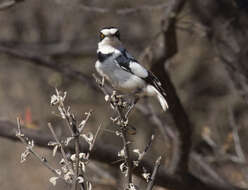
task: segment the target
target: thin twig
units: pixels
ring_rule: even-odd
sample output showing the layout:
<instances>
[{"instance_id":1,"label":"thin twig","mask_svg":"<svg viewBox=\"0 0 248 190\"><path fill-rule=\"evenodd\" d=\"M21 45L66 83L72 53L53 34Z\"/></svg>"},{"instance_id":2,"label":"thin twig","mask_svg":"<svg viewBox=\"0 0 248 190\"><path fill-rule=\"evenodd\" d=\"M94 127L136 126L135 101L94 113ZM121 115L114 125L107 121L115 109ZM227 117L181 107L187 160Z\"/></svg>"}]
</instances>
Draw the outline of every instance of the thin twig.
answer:
<instances>
[{"instance_id":1,"label":"thin twig","mask_svg":"<svg viewBox=\"0 0 248 190\"><path fill-rule=\"evenodd\" d=\"M17 122L18 132L17 130L16 135L20 140L26 147L28 151L29 152L35 157L47 168L56 176L66 182L63 177L59 174L57 170L50 165L45 157L40 156L39 154L34 151L32 145L28 142L32 142L33 141L29 141L27 137L25 137L24 133L23 135L21 129L20 118L17 118Z\"/></svg>"},{"instance_id":2,"label":"thin twig","mask_svg":"<svg viewBox=\"0 0 248 190\"><path fill-rule=\"evenodd\" d=\"M81 123L78 129L80 135L83 131L83 130L87 123L93 111L94 110L91 110L85 114L88 115L86 117L83 121L83 122L82 126Z\"/></svg>"},{"instance_id":3,"label":"thin twig","mask_svg":"<svg viewBox=\"0 0 248 190\"><path fill-rule=\"evenodd\" d=\"M103 124L100 124L95 134L92 144L92 147L91 145L89 151L91 152L95 144L96 139L101 129L102 125Z\"/></svg>"},{"instance_id":4,"label":"thin twig","mask_svg":"<svg viewBox=\"0 0 248 190\"><path fill-rule=\"evenodd\" d=\"M135 162L134 160L134 167L138 167L139 164L142 160L148 151L151 146L152 143L155 137L155 136L156 135L152 134L147 144L146 145L146 146L143 152L139 152L139 150L135 151L134 149L133 152L136 152L138 154L138 158Z\"/></svg>"},{"instance_id":5,"label":"thin twig","mask_svg":"<svg viewBox=\"0 0 248 190\"><path fill-rule=\"evenodd\" d=\"M152 190L152 188L153 188L156 175L160 166L160 162L162 157L160 156L159 156L155 163L155 166L150 180L147 187L147 190Z\"/></svg>"},{"instance_id":6,"label":"thin twig","mask_svg":"<svg viewBox=\"0 0 248 190\"><path fill-rule=\"evenodd\" d=\"M62 155L67 167L71 170L73 171L73 168L72 168L70 163L67 157L63 147L60 141L59 141L57 136L53 128L53 127L49 121L48 126L57 144L59 145Z\"/></svg>"}]
</instances>

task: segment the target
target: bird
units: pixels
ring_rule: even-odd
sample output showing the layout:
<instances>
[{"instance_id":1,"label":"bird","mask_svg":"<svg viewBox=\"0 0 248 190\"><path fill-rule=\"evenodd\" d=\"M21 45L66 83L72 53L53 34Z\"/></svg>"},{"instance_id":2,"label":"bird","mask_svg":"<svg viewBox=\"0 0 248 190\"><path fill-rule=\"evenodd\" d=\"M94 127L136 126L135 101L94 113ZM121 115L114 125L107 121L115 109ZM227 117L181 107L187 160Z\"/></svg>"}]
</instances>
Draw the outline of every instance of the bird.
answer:
<instances>
[{"instance_id":1,"label":"bird","mask_svg":"<svg viewBox=\"0 0 248 190\"><path fill-rule=\"evenodd\" d=\"M166 95L165 91L162 87L161 83L155 75L140 64L138 62L124 47L121 41L120 36L120 32L118 28L114 27L106 27L101 29L99 35L100 39L98 44L97 53L97 60L95 64L96 71L105 79L111 84L114 89L123 93L131 94L135 96L134 105L141 97L148 96L153 96L157 98L164 112L169 108L168 104L166 100Z\"/></svg>"}]
</instances>

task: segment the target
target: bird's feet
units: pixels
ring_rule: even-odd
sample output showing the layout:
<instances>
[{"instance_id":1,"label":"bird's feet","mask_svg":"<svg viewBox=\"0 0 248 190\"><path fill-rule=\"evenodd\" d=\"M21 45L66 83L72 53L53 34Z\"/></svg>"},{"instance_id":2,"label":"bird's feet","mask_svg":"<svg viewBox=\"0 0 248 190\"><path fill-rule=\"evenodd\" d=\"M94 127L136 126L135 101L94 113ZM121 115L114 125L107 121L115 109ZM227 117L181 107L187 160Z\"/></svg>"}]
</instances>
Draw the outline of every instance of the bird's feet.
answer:
<instances>
[{"instance_id":1,"label":"bird's feet","mask_svg":"<svg viewBox=\"0 0 248 190\"><path fill-rule=\"evenodd\" d=\"M103 76L102 79L101 79L94 74L93 73L93 77L94 77L97 84L100 88L103 88L104 87L105 79Z\"/></svg>"}]
</instances>

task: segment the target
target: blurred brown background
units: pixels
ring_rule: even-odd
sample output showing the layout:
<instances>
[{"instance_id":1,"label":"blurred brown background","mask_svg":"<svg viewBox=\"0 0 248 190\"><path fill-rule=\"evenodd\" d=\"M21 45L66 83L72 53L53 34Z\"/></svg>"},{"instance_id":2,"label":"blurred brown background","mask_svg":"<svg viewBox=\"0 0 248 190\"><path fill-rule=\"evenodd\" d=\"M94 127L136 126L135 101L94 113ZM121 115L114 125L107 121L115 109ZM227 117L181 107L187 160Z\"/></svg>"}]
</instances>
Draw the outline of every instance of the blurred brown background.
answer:
<instances>
[{"instance_id":1,"label":"blurred brown background","mask_svg":"<svg viewBox=\"0 0 248 190\"><path fill-rule=\"evenodd\" d=\"M85 74L94 82L92 75L95 71L94 67L98 37L98 31L104 26L115 26L119 28L121 33L121 38L128 50L138 59L143 51L161 31L161 21L170 1L155 0L151 2L147 0L121 0L117 1L83 0L25 0L21 2L17 1L12 7L0 9L0 120L16 123L16 117L20 116L30 130L45 130L48 134L47 123L51 121L58 130L64 125L53 113L54 109L50 105L50 97L54 92L55 87L62 91L67 91L68 95L66 102L70 106L78 119L83 118L86 111L93 108L94 112L86 129L94 132L101 122L104 128L112 131L113 127L109 118L113 112L106 103L102 94L93 90L90 85L74 78L66 76L67 67ZM198 153L205 162L213 167L214 171L232 184L244 188L248 188L247 178L248 174L246 160L239 162L231 159L232 155L237 156L231 118L234 118L238 133L243 155L247 156L247 148L245 144L247 136L247 103L234 80L214 45L216 25L198 17L201 9L195 10L199 3L193 7L194 1L187 1L176 20L176 27L178 47L178 53L166 64L166 68L177 91L179 97L193 126L192 149ZM30 158L24 164L20 164L20 155L25 147L17 141L11 141L7 138L0 138L0 189L9 189L13 190L26 189L68 189L61 181L55 188L48 180L53 175L34 158ZM159 154L163 153L164 159L163 164L170 165L171 144L165 141L157 128L151 126L140 112L135 110L130 118L130 122L137 128L137 134L134 138L136 147L144 148L146 140L151 132L155 133L156 139L148 156L153 162ZM113 176L119 175L114 181L93 177L97 172L90 168L93 187L101 189L120 189L117 182L122 180L119 171L105 164L96 163L97 166L108 172ZM162 113L159 104L154 99L149 99L160 119L174 130L175 128L169 112ZM98 140L107 144L120 144L120 140L111 133L103 130ZM239 1L226 0L229 8L235 10L237 15L246 13ZM37 151L47 157L49 161L53 160L50 150L36 147ZM50 60L56 65L54 69L39 62L39 57ZM198 166L190 164L191 170L200 175L202 174ZM201 4L211 10L212 1L207 1L210 5ZM60 157L58 154L52 163L56 165ZM56 68L66 68L61 72L57 72ZM0 4L9 1L1 0ZM124 9L124 13L117 11ZM223 23L227 22L223 16ZM145 101L140 101L141 106ZM230 32L227 36L234 34ZM241 59L246 62L245 58Z\"/></svg>"}]
</instances>

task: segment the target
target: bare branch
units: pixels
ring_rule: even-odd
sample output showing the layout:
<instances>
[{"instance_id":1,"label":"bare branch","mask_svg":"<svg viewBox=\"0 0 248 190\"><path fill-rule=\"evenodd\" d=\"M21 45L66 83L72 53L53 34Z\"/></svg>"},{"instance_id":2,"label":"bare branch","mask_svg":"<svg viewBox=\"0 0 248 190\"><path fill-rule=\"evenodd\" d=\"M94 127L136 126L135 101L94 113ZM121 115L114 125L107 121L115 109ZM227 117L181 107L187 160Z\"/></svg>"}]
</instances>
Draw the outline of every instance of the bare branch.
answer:
<instances>
[{"instance_id":1,"label":"bare branch","mask_svg":"<svg viewBox=\"0 0 248 190\"><path fill-rule=\"evenodd\" d=\"M75 160L74 175L74 190L77 190L78 184L79 183L81 183L83 187L87 189L88 187L89 182L85 180L84 172L82 168L81 173L80 174L79 168L80 170L80 143L79 141L80 133L82 133L83 129L86 124L86 123L91 115L91 111L88 113L86 119L83 121L84 123L81 122L81 131L79 131L79 127L77 126L77 122L74 116L70 111L70 107L68 105L67 109L64 104L65 99L67 94L66 92L62 93L60 93L56 88L56 94L51 95L51 105L57 105L57 108L59 112L61 118L65 120L68 128L71 134L70 138L74 139L74 149L75 153L76 154L72 155L74 162ZM83 164L85 163L81 163L81 165ZM80 182L80 178L82 179Z\"/></svg>"},{"instance_id":2,"label":"bare branch","mask_svg":"<svg viewBox=\"0 0 248 190\"><path fill-rule=\"evenodd\" d=\"M26 147L27 154L28 153L30 153L35 157L47 168L56 176L61 179L65 182L66 182L59 172L49 164L46 158L41 156L33 150L33 145L34 147L33 140L29 140L22 132L21 127L20 120L21 119L17 118L17 123L18 131L16 131L16 135L15 135ZM24 159L25 161L25 158Z\"/></svg>"},{"instance_id":3,"label":"bare branch","mask_svg":"<svg viewBox=\"0 0 248 190\"><path fill-rule=\"evenodd\" d=\"M72 168L70 163L67 157L63 147L60 141L59 141L57 136L54 130L52 125L50 124L52 123L48 123L48 126L56 142L57 143L58 143L60 149L64 160L66 164L66 166L70 169L68 170L73 170L73 168Z\"/></svg>"},{"instance_id":4,"label":"bare branch","mask_svg":"<svg viewBox=\"0 0 248 190\"><path fill-rule=\"evenodd\" d=\"M155 163L155 165L151 178L150 182L148 183L147 190L152 190L154 183L156 175L160 166L160 162L162 157L161 156L159 157L158 158Z\"/></svg>"},{"instance_id":5,"label":"bare branch","mask_svg":"<svg viewBox=\"0 0 248 190\"><path fill-rule=\"evenodd\" d=\"M85 113L86 117L79 125L78 130L80 135L83 131L83 130L85 127L93 111L91 109L90 111Z\"/></svg>"},{"instance_id":6,"label":"bare branch","mask_svg":"<svg viewBox=\"0 0 248 190\"><path fill-rule=\"evenodd\" d=\"M100 124L95 134L92 144L92 146L90 146L89 151L91 152L95 144L96 140L97 137L101 129L102 125Z\"/></svg>"}]
</instances>

